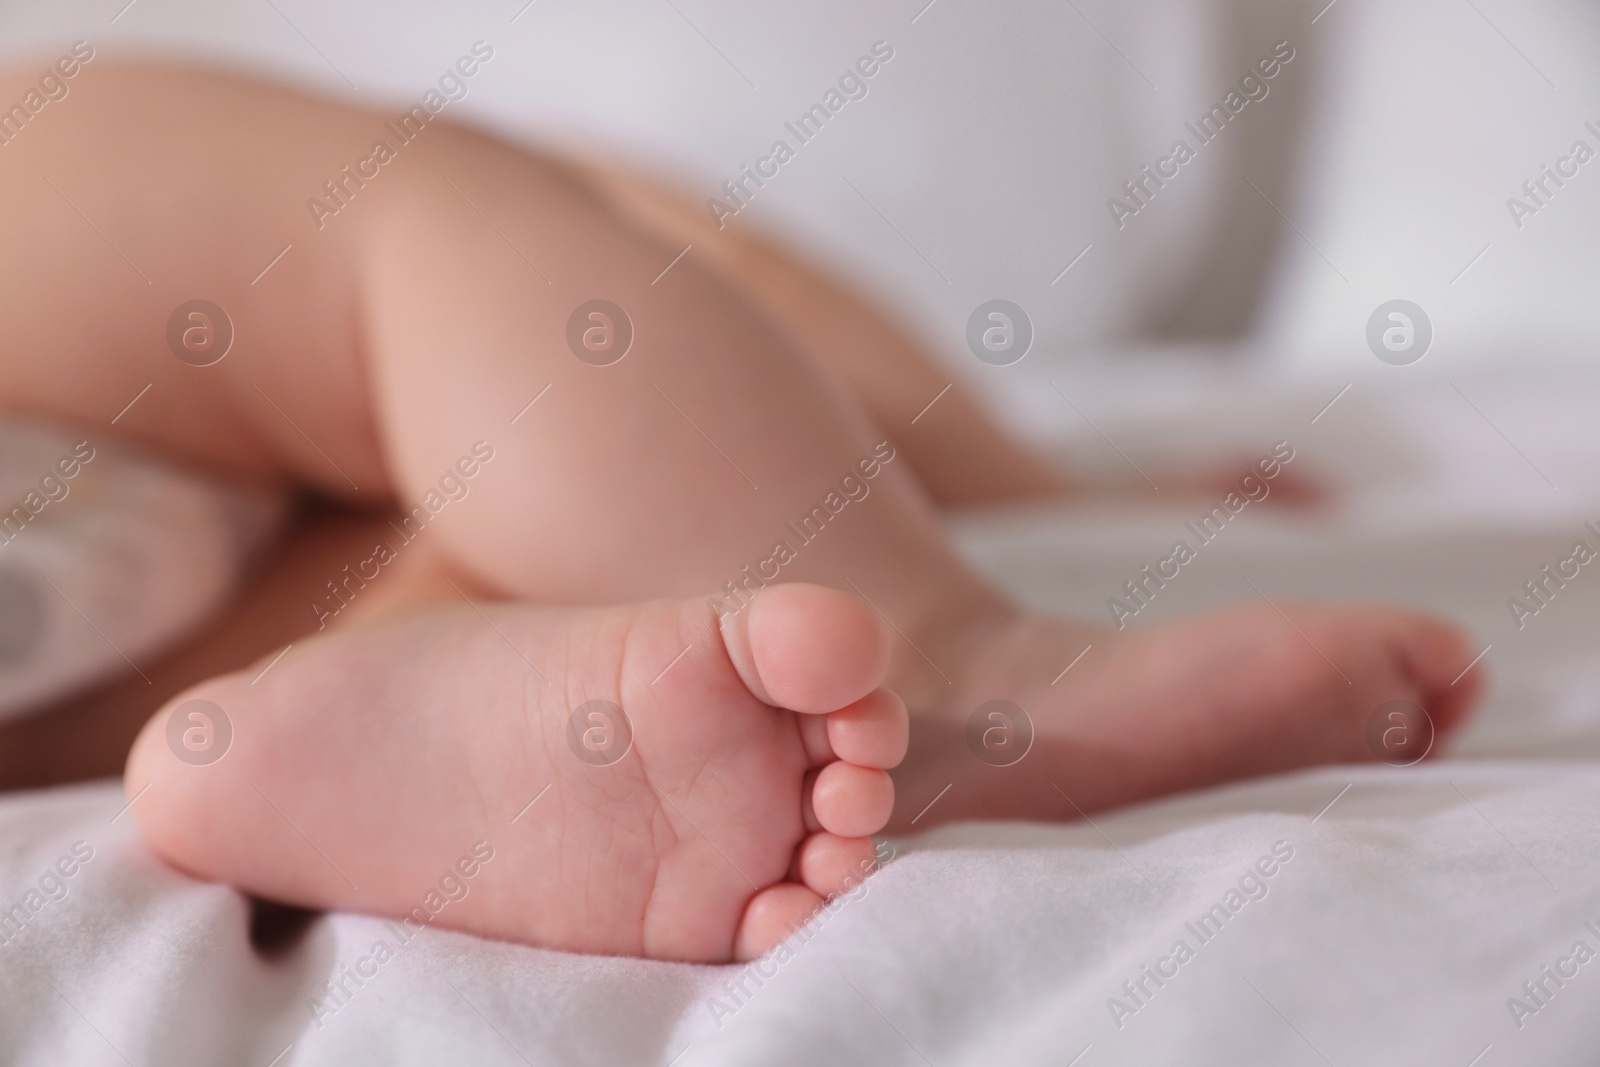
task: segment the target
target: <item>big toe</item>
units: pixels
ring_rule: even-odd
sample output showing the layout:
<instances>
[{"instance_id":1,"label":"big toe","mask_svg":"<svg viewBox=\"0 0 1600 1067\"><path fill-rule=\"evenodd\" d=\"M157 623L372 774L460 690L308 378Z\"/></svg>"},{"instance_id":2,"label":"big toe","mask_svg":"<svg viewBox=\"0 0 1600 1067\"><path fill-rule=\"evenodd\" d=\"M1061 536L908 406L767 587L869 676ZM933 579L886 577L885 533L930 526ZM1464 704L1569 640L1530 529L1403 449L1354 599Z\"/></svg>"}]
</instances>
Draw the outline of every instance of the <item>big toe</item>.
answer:
<instances>
[{"instance_id":1,"label":"big toe","mask_svg":"<svg viewBox=\"0 0 1600 1067\"><path fill-rule=\"evenodd\" d=\"M744 682L758 698L771 705L805 713L828 713L845 707L873 692L883 681L889 665L890 650L887 630L873 609L857 597L825 587L806 584L786 584L763 589L746 610L724 621L724 633L729 652Z\"/></svg>"},{"instance_id":2,"label":"big toe","mask_svg":"<svg viewBox=\"0 0 1600 1067\"><path fill-rule=\"evenodd\" d=\"M1398 641L1401 656L1426 700L1434 726L1441 731L1449 731L1465 717L1481 692L1486 674L1481 657L1466 634L1452 625L1430 617L1407 615L1400 620Z\"/></svg>"}]
</instances>

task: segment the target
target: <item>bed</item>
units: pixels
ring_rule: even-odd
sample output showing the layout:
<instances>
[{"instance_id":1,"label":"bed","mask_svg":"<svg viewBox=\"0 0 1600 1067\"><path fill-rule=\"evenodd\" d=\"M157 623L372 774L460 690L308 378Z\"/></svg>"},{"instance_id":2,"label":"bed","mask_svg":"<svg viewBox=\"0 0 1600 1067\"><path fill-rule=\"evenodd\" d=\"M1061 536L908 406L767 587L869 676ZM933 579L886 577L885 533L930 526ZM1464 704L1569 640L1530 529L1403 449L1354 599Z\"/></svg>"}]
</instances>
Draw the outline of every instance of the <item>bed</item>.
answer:
<instances>
[{"instance_id":1,"label":"bed","mask_svg":"<svg viewBox=\"0 0 1600 1067\"><path fill-rule=\"evenodd\" d=\"M1337 516L1314 523L1266 510L1237 525L1153 610L1172 615L1238 599L1246 576L1269 596L1395 597L1452 615L1481 635L1493 681L1488 704L1444 758L1412 766L1328 767L1164 800L1070 824L964 823L885 843L885 867L791 942L792 957L723 968L576 956L425 929L406 940L382 918L263 909L225 888L195 882L165 867L142 847L118 784L90 784L0 798L0 1008L12 1063L240 1064L263 1067L361 1063L914 1064L1573 1064L1600 1038L1600 675L1591 653L1600 630L1600 582L1574 581L1523 631L1504 602L1583 531L1584 497L1530 490L1531 464L1570 484L1600 464L1577 419L1548 418L1553 391L1461 380L1481 412L1446 385L1354 390L1309 425L1333 389L1305 386L1249 397L1232 387L1188 405L1096 420L1133 458L1210 424L1222 450L1301 426L1302 453L1329 477L1365 477ZM971 557L1036 604L1097 617L1108 577L1162 545L1177 516L1160 511L1043 512L964 516L954 526ZM1579 411L1600 393L1568 385L1561 401Z\"/></svg>"},{"instance_id":2,"label":"bed","mask_svg":"<svg viewBox=\"0 0 1600 1067\"><path fill-rule=\"evenodd\" d=\"M1541 383L1527 368L1591 362L1589 193L1565 194L1569 225L1505 238L1499 198L1577 127L1494 33L1491 14L1564 81L1592 69L1569 4L1552 2L1522 24L1503 5L1440 16L1430 5L1341 5L1294 31L1310 63L1338 48L1350 77L1314 119L1306 187L1281 207L1303 223L1285 242L1263 328L1276 350L1226 361L1128 350L1126 338L1173 282L1163 264L1196 262L1220 180L1193 175L1188 210L1152 218L1149 232L1103 240L1101 198L1167 127L1117 110L1123 95L1150 101L1129 66L1159 71L1168 111L1209 93L1205 64L1172 45L1206 19L1207 2L1146 3L1174 33L1123 34L1114 4L1032 5L1028 18L1051 18L1037 55L1071 49L1073 85L1047 93L1068 136L1042 137L946 96L941 67L916 58L945 51L996 64L995 93L1030 91L1011 33L980 8L931 4L913 21L848 4L792 12L770 38L703 5L612 4L594 19L572 6L478 3L379 14L371 5L117 5L0 5L7 48L45 50L82 36L109 53L153 50L253 68L334 93L404 99L479 36L507 52L461 112L502 132L652 156L693 189L712 188L771 132L773 106L712 50L759 58L767 91L799 107L836 73L836 62L887 34L904 56L832 146L818 144L758 206L778 232L814 233L817 258L852 272L934 344L956 353L969 304L1030 285L1042 304L1040 349L991 390L1014 426L1110 480L1165 455L1254 456L1287 439L1313 468L1354 489L1319 522L1251 510L1136 625L1256 595L1391 599L1443 612L1481 636L1492 685L1483 710L1441 758L1410 767L1328 767L1164 800L1070 824L964 824L886 843L894 857L859 890L798 936L785 963L707 967L568 955L429 929L403 941L382 918L269 909L167 869L143 848L116 782L0 796L0 1013L7 1063L297 1066L354 1064L1043 1064L1565 1065L1593 1060L1600 1037L1600 697L1600 575L1582 574L1521 629L1506 603L1600 518L1600 450L1590 434L1600 383L1569 369ZM1034 606L1105 620L1108 591L1169 545L1180 511L1155 509L967 515L952 525L971 558ZM1436 351L1412 368L1379 365L1359 343L1369 306L1405 294L1437 311ZM957 216L929 174L967 188L1022 138L1064 155L989 202L1028 211ZM949 278L928 271L842 181L890 190L905 160L920 161L914 197L894 201L935 262L984 265ZM1383 184L1398 146L1425 193L1396 199ZM1438 155L1413 127L1428 120L1464 155ZM942 148L919 121L958 128L966 141ZM1473 107L1446 80L1466 73ZM1517 372L1486 372L1512 350ZM1503 342L1475 359L1470 340Z\"/></svg>"}]
</instances>

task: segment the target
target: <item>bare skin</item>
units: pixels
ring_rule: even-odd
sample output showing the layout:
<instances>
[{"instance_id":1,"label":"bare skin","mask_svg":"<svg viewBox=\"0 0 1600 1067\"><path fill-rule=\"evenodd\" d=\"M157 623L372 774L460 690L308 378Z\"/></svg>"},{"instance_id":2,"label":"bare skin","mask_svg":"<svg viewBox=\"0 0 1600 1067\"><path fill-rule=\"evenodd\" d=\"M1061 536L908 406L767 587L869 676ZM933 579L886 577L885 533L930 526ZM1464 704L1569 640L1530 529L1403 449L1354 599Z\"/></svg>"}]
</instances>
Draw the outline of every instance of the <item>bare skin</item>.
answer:
<instances>
[{"instance_id":1,"label":"bare skin","mask_svg":"<svg viewBox=\"0 0 1600 1067\"><path fill-rule=\"evenodd\" d=\"M184 695L226 708L237 738L219 763L193 767L172 758L162 717L153 718L134 750L127 774L151 788L136 810L153 848L177 865L275 899L403 916L423 899L436 877L481 840L494 855L478 890L440 917L458 929L570 950L713 962L760 955L801 923L820 903L872 871L875 834L889 819L894 790L886 772L906 751L907 716L897 697L878 686L888 663L887 631L870 608L849 595L813 586L785 584L721 627L704 599L586 610L450 606L316 638L253 686L249 672L214 679ZM568 716L598 700L608 707L572 740ZM392 785L364 801L350 790L378 785L378 770ZM592 763L579 754L593 728Z\"/></svg>"},{"instance_id":2,"label":"bare skin","mask_svg":"<svg viewBox=\"0 0 1600 1067\"><path fill-rule=\"evenodd\" d=\"M495 617L542 647L585 646L562 662L567 690L628 692L629 639L579 640L668 610L637 602L722 596L724 641L788 602L774 585L748 606L726 590L848 475L867 488L782 566L779 582L813 582L852 594L793 631L822 650L796 678L851 651L827 646L832 626L858 612L890 624L885 666L851 679L861 692L895 691L911 709L911 755L895 779L900 801L891 818L877 777L836 794L840 826L860 838L879 817L903 827L948 784L950 793L919 824L966 815L1062 818L1120 803L1245 775L1369 757L1362 729L1378 702L1412 699L1446 730L1471 706L1475 677L1450 685L1472 654L1452 628L1415 615L1371 609L1250 610L1121 636L1019 611L960 561L942 533L925 482L947 503L982 500L983 462L949 463L953 454L1013 464L1012 448L983 422L972 446L905 446L874 424L896 400L812 354L826 334L782 326L785 302L767 285L745 292L689 256L651 284L681 248L640 227L573 171L436 120L317 226L305 202L369 152L388 118L209 73L93 66L0 157L0 191L14 207L0 253L0 286L28 296L3 307L0 404L100 428L149 384L116 428L178 459L246 477L314 487L348 505L411 508L480 440L495 449L465 497L428 526L426 556L355 602L414 605L451 597L458 605L380 619L365 607L273 669L309 709L336 700L351 732L397 738L387 761L354 744L335 754L301 715L263 715L233 676L200 687L241 707L240 768L300 777L322 828L376 874L358 891L263 815L259 791L179 763L164 745L165 712L152 720L128 765L129 795L157 782L134 808L157 850L193 872L292 902L393 911L434 871L434 855L414 866L396 810L418 786L387 773L392 762L432 758L426 742L453 722L488 750L533 733L558 738L572 699L527 706L487 693L469 709L450 706L452 663L417 647L427 628L477 649L500 641L460 596L518 601ZM683 672L706 689L707 726L745 730L750 760L783 763L765 795L734 767L726 804L683 813L711 839L737 830L742 810L770 810L769 839L748 843L761 876L708 884L691 943L651 940L648 921L583 941L563 886L547 886L556 917L529 918L525 899L490 898L441 922L540 943L701 959L763 950L836 882L837 866L805 867L806 759L881 772L892 760L796 748L803 722L838 714L846 696L809 707L751 682L751 663L790 654L723 648L733 671ZM427 766L425 796L448 800L471 786L492 795L478 810L442 802L430 841L441 850L473 841L477 819L523 803L540 772L581 805L582 781L531 763L508 776L485 772L470 744ZM227 308L239 335L226 360L200 369L176 360L163 339L172 308L199 295ZM972 710L995 697L1021 704L1037 728L1036 752L1012 768L985 767L962 740ZM626 358L605 368L579 361L564 340L573 309L598 296L625 307L638 337ZM620 798L619 832L678 826L661 798L636 789ZM640 750L682 781L720 773L716 751ZM1026 457L1015 460L1011 497L1050 491L1050 476ZM258 831L257 848L231 851L215 827L229 816ZM587 822L560 841L561 858L586 863L596 828ZM774 256L765 268L795 292L817 294L805 271ZM358 700L334 666L343 658L375 694ZM1096 648L1057 686L1059 669L1089 643ZM641 879L659 872L637 858L623 867ZM24 93L27 76L0 80L0 92ZM39 264L62 264L71 285L50 277ZM689 875L675 908L697 898ZM553 605L601 605L580 614Z\"/></svg>"},{"instance_id":3,"label":"bare skin","mask_svg":"<svg viewBox=\"0 0 1600 1067\"><path fill-rule=\"evenodd\" d=\"M676 247L690 244L722 281L739 289L831 374L844 382L877 426L898 431L896 438L926 495L942 510L1046 500L1154 500L1155 489L1132 470L1123 481L1077 482L1010 438L968 394L963 383L955 381L880 309L787 249L737 225L716 226L704 207L631 171L601 164L584 168L597 189L625 217ZM1240 456L1237 462L1203 470L1157 469L1165 498L1215 498L1229 491L1253 459ZM1270 505L1308 508L1325 502L1328 493L1314 478L1286 469L1275 482Z\"/></svg>"}]
</instances>

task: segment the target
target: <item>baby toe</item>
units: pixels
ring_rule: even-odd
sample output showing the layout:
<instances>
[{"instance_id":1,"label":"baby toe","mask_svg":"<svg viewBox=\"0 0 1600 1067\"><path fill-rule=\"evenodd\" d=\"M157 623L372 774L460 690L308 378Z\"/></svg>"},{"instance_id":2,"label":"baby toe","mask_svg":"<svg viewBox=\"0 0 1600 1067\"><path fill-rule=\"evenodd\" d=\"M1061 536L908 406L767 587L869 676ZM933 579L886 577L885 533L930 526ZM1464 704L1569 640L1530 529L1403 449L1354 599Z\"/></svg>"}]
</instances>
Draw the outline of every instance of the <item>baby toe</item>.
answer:
<instances>
[{"instance_id":1,"label":"baby toe","mask_svg":"<svg viewBox=\"0 0 1600 1067\"><path fill-rule=\"evenodd\" d=\"M827 716L827 736L829 747L836 758L861 767L888 769L897 766L905 757L909 742L909 717L904 702L891 690L880 688L861 700Z\"/></svg>"},{"instance_id":2,"label":"baby toe","mask_svg":"<svg viewBox=\"0 0 1600 1067\"><path fill-rule=\"evenodd\" d=\"M824 901L820 895L803 885L792 883L781 883L759 891L747 904L735 936L734 956L737 961L744 962L765 954L805 923Z\"/></svg>"},{"instance_id":3,"label":"baby toe","mask_svg":"<svg viewBox=\"0 0 1600 1067\"><path fill-rule=\"evenodd\" d=\"M894 791L892 780L885 770L857 766L843 761L830 764L818 771L812 787L811 807L820 828L841 837L852 838L866 837L883 829L892 814Z\"/></svg>"},{"instance_id":4,"label":"baby toe","mask_svg":"<svg viewBox=\"0 0 1600 1067\"><path fill-rule=\"evenodd\" d=\"M765 588L747 610L729 618L724 627L725 644L737 670L751 692L766 703L798 712L820 714L834 711L868 695L884 680L890 656L887 629L870 606L852 595L817 585L787 584Z\"/></svg>"},{"instance_id":5,"label":"baby toe","mask_svg":"<svg viewBox=\"0 0 1600 1067\"><path fill-rule=\"evenodd\" d=\"M807 887L826 898L848 891L876 869L876 845L870 837L848 838L823 832L810 835L798 849L797 868L799 878Z\"/></svg>"}]
</instances>

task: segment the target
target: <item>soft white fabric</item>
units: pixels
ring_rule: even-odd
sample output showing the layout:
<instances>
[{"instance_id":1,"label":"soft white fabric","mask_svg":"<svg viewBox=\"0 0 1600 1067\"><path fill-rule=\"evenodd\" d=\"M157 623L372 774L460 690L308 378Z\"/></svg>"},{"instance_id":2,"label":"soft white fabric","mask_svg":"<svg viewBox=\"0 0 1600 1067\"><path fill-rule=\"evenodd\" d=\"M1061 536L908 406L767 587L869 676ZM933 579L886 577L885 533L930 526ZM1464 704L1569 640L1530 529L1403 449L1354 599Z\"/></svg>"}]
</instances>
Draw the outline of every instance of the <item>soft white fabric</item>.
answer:
<instances>
[{"instance_id":1,"label":"soft white fabric","mask_svg":"<svg viewBox=\"0 0 1600 1067\"><path fill-rule=\"evenodd\" d=\"M52 54L81 37L109 62L155 55L250 70L383 110L411 106L478 39L495 52L445 114L515 139L622 159L671 179L697 201L723 195L722 186L785 138L796 154L731 223L779 234L895 311L905 327L981 381L1005 381L974 362L964 342L967 319L978 303L1003 296L1024 306L1038 328L1034 359L1062 360L1072 349L1126 335L1194 271L1223 176L1205 160L1194 164L1166 209L1119 233L1105 202L1183 132L1179 117L1200 113L1240 76L1216 60L1214 0L1030 0L1000 6L957 3L869 4L838 0L756 7L730 0L587 0L577 3L482 0L437 4L276 0L272 5L183 0L136 3L112 24L100 0L60 0L47 6L0 0L0 39L6 52ZM801 145L784 127L813 105L879 40L895 54L815 137ZM1060 273L1091 244L1095 247L1065 279ZM1134 68L1154 73L1159 93Z\"/></svg>"},{"instance_id":2,"label":"soft white fabric","mask_svg":"<svg viewBox=\"0 0 1600 1067\"><path fill-rule=\"evenodd\" d=\"M1225 59L1230 31L1249 49L1271 47L1256 21L1231 22L1220 0L1087 0L979 5L944 0L872 5L833 0L755 8L730 0L469 1L448 4L147 2L107 14L104 0L0 1L0 38L7 53L52 54L81 37L111 60L154 53L253 70L382 108L416 100L477 39L497 50L450 114L514 138L596 150L667 172L696 198L710 197L762 154L877 39L892 45L897 57L753 199L737 221L778 232L897 311L905 324L976 384L1011 392L1016 378L974 365L963 344L965 321L978 302L1001 296L1021 303L1039 327L1034 360L1062 368L1087 348L1123 342L1205 265L1196 258L1237 178L1205 150L1134 224L1118 230L1106 202L1236 83L1243 70ZM1283 77L1314 80L1295 189L1258 209L1287 219L1260 333L1278 361L1316 373L1393 378L1364 345L1366 319L1379 304L1399 297L1420 303L1434 321L1436 356L1563 368L1582 365L1600 330L1594 307L1600 181L1586 163L1519 225L1507 201L1536 205L1522 189L1584 142L1600 151L1600 112L1584 109L1596 91L1596 8L1579 0L1407 0L1402 4L1281 0L1304 21L1285 35L1300 57ZM1058 274L1091 244L1093 248L1065 279Z\"/></svg>"},{"instance_id":3,"label":"soft white fabric","mask_svg":"<svg viewBox=\"0 0 1600 1067\"><path fill-rule=\"evenodd\" d=\"M1600 85L1600 9L1579 0L1497 0L1354 3L1340 1L1303 34L1307 49L1329 60L1304 145L1301 189L1280 207L1300 231L1286 237L1262 336L1301 367L1379 379L1392 369L1370 358L1363 340L1368 317L1379 304L1401 297L1422 305L1434 324L1436 355L1463 362L1571 369L1589 366L1600 325L1593 294L1600 269L1592 249L1600 217L1600 184L1591 161L1600 149L1600 115L1591 104ZM1528 193L1523 184L1541 180L1547 166L1568 173ZM1574 145L1587 145L1587 165L1575 166Z\"/></svg>"},{"instance_id":4,"label":"soft white fabric","mask_svg":"<svg viewBox=\"0 0 1600 1067\"><path fill-rule=\"evenodd\" d=\"M1585 572L1519 632L1504 601L1578 535L1588 497L1570 494L1571 515L1538 508L1478 509L1441 474L1490 432L1444 403L1449 391L1361 409L1365 433L1392 445L1401 480L1433 502L1434 521L1358 496L1335 539L1285 517L1248 511L1152 603L1152 619L1251 595L1241 576L1271 595L1394 596L1459 617L1494 646L1485 659L1495 681L1488 705L1456 747L1462 758L1408 769L1334 767L1168 800L1074 825L969 824L894 843L900 854L807 936L764 986L733 994L743 969L579 957L425 929L332 1012L322 988L396 934L383 920L351 915L322 916L273 954L251 949L246 901L163 868L141 846L115 786L88 786L0 799L0 908L19 901L80 841L95 854L0 950L3 1014L17 1062L212 1064L442 1063L843 1064L1083 1064L1467 1064L1489 1047L1480 1063L1573 1064L1600 1038L1600 962L1587 961L1542 1007L1521 989L1584 944L1600 951L1600 834L1600 674L1591 663L1600 621L1600 580ZM1035 602L1095 618L1105 599L1181 522L1179 513L975 517L958 529L974 559ZM1204 945L1189 929L1280 842L1294 852ZM1141 1005L1123 991L1182 937L1195 955ZM1295 395L1251 400L1260 422L1231 421L1238 435L1304 414ZM1482 465L1476 495L1510 501L1526 467ZM1531 435L1526 449L1561 447L1560 434ZM1489 392L1513 409L1520 398L1503 384ZM1114 437L1133 432L1134 422L1106 422ZM1514 1018L1509 997L1540 1010ZM1297 464L1321 454L1304 444Z\"/></svg>"},{"instance_id":5,"label":"soft white fabric","mask_svg":"<svg viewBox=\"0 0 1600 1067\"><path fill-rule=\"evenodd\" d=\"M247 904L231 891L190 881L154 862L138 842L115 788L95 785L0 802L4 902L14 901L80 839L95 855L0 953L7 1030L17 1064L116 1063L211 1064L278 1064L780 1064L1067 1064L1140 1064L1309 1063L1465 1064L1491 1044L1495 1063L1571 1065L1600 1039L1600 962L1589 962L1519 1031L1505 1003L1581 940L1600 950L1585 921L1600 923L1599 767L1534 763L1445 763L1419 770L1336 768L1214 792L1064 828L1015 824L953 827L922 836L817 930L764 985L738 1001L725 989L743 970L580 957L425 930L319 1026L307 1004L322 983L395 934L379 919L342 915L317 920L304 939L271 959L250 950ZM1281 840L1294 854L1206 944L1188 929ZM1195 954L1120 1030L1106 1003L1185 937Z\"/></svg>"},{"instance_id":6,"label":"soft white fabric","mask_svg":"<svg viewBox=\"0 0 1600 1067\"><path fill-rule=\"evenodd\" d=\"M231 594L252 553L277 530L284 511L282 495L180 471L98 431L86 435L40 421L0 413L0 719L24 715L128 667L137 670L214 615Z\"/></svg>"}]
</instances>

